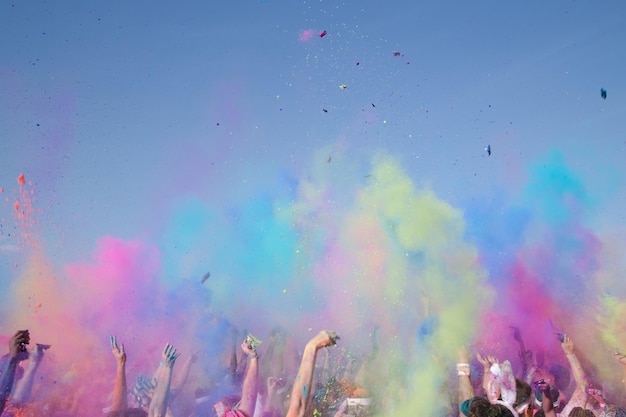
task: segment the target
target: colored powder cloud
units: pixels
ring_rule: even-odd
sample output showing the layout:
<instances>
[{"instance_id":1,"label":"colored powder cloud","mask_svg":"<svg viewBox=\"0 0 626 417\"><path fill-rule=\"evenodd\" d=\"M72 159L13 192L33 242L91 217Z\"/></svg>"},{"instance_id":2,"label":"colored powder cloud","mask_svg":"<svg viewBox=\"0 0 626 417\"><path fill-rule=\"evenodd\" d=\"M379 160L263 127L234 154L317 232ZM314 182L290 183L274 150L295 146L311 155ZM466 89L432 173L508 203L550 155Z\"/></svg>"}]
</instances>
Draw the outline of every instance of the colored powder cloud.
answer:
<instances>
[{"instance_id":1,"label":"colored powder cloud","mask_svg":"<svg viewBox=\"0 0 626 417\"><path fill-rule=\"evenodd\" d=\"M307 29L309 30L302 30L299 35L297 39L301 42L307 42L312 39L315 35L315 32L311 29Z\"/></svg>"}]
</instances>

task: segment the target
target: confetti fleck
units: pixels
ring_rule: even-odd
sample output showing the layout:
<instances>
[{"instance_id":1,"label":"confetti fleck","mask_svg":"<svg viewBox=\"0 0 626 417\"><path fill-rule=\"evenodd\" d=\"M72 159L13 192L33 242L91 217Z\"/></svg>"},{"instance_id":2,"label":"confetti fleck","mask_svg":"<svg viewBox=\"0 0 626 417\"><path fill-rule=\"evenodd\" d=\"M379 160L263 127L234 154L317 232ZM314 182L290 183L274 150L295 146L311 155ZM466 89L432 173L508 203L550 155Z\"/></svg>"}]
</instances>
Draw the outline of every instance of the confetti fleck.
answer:
<instances>
[{"instance_id":1,"label":"confetti fleck","mask_svg":"<svg viewBox=\"0 0 626 417\"><path fill-rule=\"evenodd\" d=\"M202 277L201 282L202 284L207 281L210 277L210 272L208 272Z\"/></svg>"},{"instance_id":2,"label":"confetti fleck","mask_svg":"<svg viewBox=\"0 0 626 417\"><path fill-rule=\"evenodd\" d=\"M374 107L376 107L373 102L372 104L371 102L372 107L376 108Z\"/></svg>"},{"instance_id":3,"label":"confetti fleck","mask_svg":"<svg viewBox=\"0 0 626 417\"><path fill-rule=\"evenodd\" d=\"M607 93L605 89L603 88L601 88L601 96L605 101L607 97Z\"/></svg>"},{"instance_id":4,"label":"confetti fleck","mask_svg":"<svg viewBox=\"0 0 626 417\"><path fill-rule=\"evenodd\" d=\"M332 161L332 157L330 155L327 160L327 163L330 163Z\"/></svg>"},{"instance_id":5,"label":"confetti fleck","mask_svg":"<svg viewBox=\"0 0 626 417\"><path fill-rule=\"evenodd\" d=\"M347 85L345 84L341 84L340 83L339 88L344 89L348 88L347 87Z\"/></svg>"},{"instance_id":6,"label":"confetti fleck","mask_svg":"<svg viewBox=\"0 0 626 417\"><path fill-rule=\"evenodd\" d=\"M329 111L327 109L323 108L323 110L322 108L323 112L327 113Z\"/></svg>"},{"instance_id":7,"label":"confetti fleck","mask_svg":"<svg viewBox=\"0 0 626 417\"><path fill-rule=\"evenodd\" d=\"M394 51L393 54L393 56L399 57L403 55L400 54L402 53L398 51Z\"/></svg>"},{"instance_id":8,"label":"confetti fleck","mask_svg":"<svg viewBox=\"0 0 626 417\"><path fill-rule=\"evenodd\" d=\"M20 185L24 185L25 183L25 178L23 173L18 176L18 184Z\"/></svg>"},{"instance_id":9,"label":"confetti fleck","mask_svg":"<svg viewBox=\"0 0 626 417\"><path fill-rule=\"evenodd\" d=\"M491 155L491 149L490 145L487 145L485 148L485 152L486 150L489 156Z\"/></svg>"},{"instance_id":10,"label":"confetti fleck","mask_svg":"<svg viewBox=\"0 0 626 417\"><path fill-rule=\"evenodd\" d=\"M325 30L319 34L319 37L322 38L326 36L327 35L327 31Z\"/></svg>"},{"instance_id":11,"label":"confetti fleck","mask_svg":"<svg viewBox=\"0 0 626 417\"><path fill-rule=\"evenodd\" d=\"M357 61L356 64L358 67L360 64L360 62Z\"/></svg>"}]
</instances>

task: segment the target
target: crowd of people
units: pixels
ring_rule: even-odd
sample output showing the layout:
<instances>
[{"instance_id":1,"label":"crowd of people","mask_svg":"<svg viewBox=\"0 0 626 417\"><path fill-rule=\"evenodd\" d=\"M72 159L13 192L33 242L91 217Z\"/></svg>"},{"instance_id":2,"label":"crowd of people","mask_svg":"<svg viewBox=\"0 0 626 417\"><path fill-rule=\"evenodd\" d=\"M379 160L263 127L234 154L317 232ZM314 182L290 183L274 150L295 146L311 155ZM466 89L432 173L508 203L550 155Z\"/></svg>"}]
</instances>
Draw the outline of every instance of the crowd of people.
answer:
<instances>
[{"instance_id":1,"label":"crowd of people","mask_svg":"<svg viewBox=\"0 0 626 417\"><path fill-rule=\"evenodd\" d=\"M333 331L321 331L309 340L301 351L288 347L286 330L274 328L260 353L258 339L246 334L241 344L232 350L229 366L223 370L219 386L188 387L188 376L199 355L195 353L186 358L177 378L173 378L174 368L181 353L168 342L163 349L157 369L150 377L137 377L135 385L128 386L126 372L127 355L123 344L114 336L110 336L110 347L116 366L110 403L104 406L102 415L109 417L283 417L368 417L389 413L380 397L361 375L376 357L378 350L374 331L372 352L359 366L345 366L339 371L329 366L329 355L324 348L335 345L339 338ZM549 365L524 347L517 329L514 336L520 343L518 376L509 360L499 361L496 357L478 352L471 356L466 349L460 349L456 366L458 401L452 412L441 416L494 417L593 417L626 417L626 408L620 398L605 398L602 385L588 376L577 355L573 342L567 335L558 334L562 352L570 368ZM50 345L40 344L31 345L29 330L18 330L10 340L7 354L3 356L0 365L0 413L2 417L85 417L76 402L67 401L64 409L50 409L45 406L46 399L33 394L37 371ZM617 362L622 369L626 382L626 356L616 353ZM181 398L181 391L191 389L194 393L192 400ZM326 352L323 359L318 362L318 352ZM412 415L422 415L417 408ZM480 364L478 371L471 363Z\"/></svg>"}]
</instances>

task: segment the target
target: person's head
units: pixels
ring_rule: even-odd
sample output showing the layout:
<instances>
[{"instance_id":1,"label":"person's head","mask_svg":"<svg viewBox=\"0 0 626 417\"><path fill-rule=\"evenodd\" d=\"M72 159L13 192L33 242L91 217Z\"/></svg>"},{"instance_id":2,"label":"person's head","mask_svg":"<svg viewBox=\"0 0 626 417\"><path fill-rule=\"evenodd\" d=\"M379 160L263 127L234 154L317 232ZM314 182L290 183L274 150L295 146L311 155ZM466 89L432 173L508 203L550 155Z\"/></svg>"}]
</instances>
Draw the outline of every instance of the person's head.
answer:
<instances>
[{"instance_id":1,"label":"person's head","mask_svg":"<svg viewBox=\"0 0 626 417\"><path fill-rule=\"evenodd\" d=\"M501 404L495 404L491 405L491 410L489 414L489 416L500 417L514 417L514 414L505 406Z\"/></svg>"},{"instance_id":2,"label":"person's head","mask_svg":"<svg viewBox=\"0 0 626 417\"><path fill-rule=\"evenodd\" d=\"M585 409L581 407L574 407L570 412L568 416L569 417L594 417L593 411Z\"/></svg>"},{"instance_id":3,"label":"person's head","mask_svg":"<svg viewBox=\"0 0 626 417\"><path fill-rule=\"evenodd\" d=\"M144 410L140 408L128 408L128 409L116 411L112 411L107 414L107 417L147 417L148 413Z\"/></svg>"},{"instance_id":4,"label":"person's head","mask_svg":"<svg viewBox=\"0 0 626 417\"><path fill-rule=\"evenodd\" d=\"M532 408L533 410L532 402L533 398L532 389L530 385L524 381L520 379L516 378L516 400L512 406L520 415L524 415L528 409L530 411L530 415L532 415Z\"/></svg>"},{"instance_id":5,"label":"person's head","mask_svg":"<svg viewBox=\"0 0 626 417\"><path fill-rule=\"evenodd\" d=\"M491 408L491 404L486 397L475 397L470 400L469 405L469 417L484 417L489 415L489 411Z\"/></svg>"}]
</instances>

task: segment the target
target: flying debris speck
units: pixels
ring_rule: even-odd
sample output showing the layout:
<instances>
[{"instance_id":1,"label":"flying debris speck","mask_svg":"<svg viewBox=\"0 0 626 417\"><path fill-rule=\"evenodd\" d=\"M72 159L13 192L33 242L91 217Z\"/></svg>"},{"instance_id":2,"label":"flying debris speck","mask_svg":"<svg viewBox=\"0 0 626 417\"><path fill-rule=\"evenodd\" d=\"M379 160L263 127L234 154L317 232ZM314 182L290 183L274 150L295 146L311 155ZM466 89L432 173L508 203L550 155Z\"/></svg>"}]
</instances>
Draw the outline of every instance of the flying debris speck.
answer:
<instances>
[{"instance_id":1,"label":"flying debris speck","mask_svg":"<svg viewBox=\"0 0 626 417\"><path fill-rule=\"evenodd\" d=\"M607 97L607 93L605 89L603 88L601 88L601 96L605 101Z\"/></svg>"},{"instance_id":2,"label":"flying debris speck","mask_svg":"<svg viewBox=\"0 0 626 417\"><path fill-rule=\"evenodd\" d=\"M373 102L372 104L371 102L372 107L376 108L374 107L376 107Z\"/></svg>"},{"instance_id":3,"label":"flying debris speck","mask_svg":"<svg viewBox=\"0 0 626 417\"><path fill-rule=\"evenodd\" d=\"M491 149L490 145L487 145L485 148L485 150L488 154L490 157L491 153Z\"/></svg>"},{"instance_id":4,"label":"flying debris speck","mask_svg":"<svg viewBox=\"0 0 626 417\"><path fill-rule=\"evenodd\" d=\"M393 56L399 57L403 55L400 54L402 53L398 51L394 51L393 54Z\"/></svg>"},{"instance_id":5,"label":"flying debris speck","mask_svg":"<svg viewBox=\"0 0 626 417\"><path fill-rule=\"evenodd\" d=\"M345 84L341 84L340 83L339 88L344 89L348 88L347 87L347 85Z\"/></svg>"},{"instance_id":6,"label":"flying debris speck","mask_svg":"<svg viewBox=\"0 0 626 417\"><path fill-rule=\"evenodd\" d=\"M330 163L332 161L332 157L330 155L327 160L327 163Z\"/></svg>"},{"instance_id":7,"label":"flying debris speck","mask_svg":"<svg viewBox=\"0 0 626 417\"><path fill-rule=\"evenodd\" d=\"M319 37L322 38L326 36L327 35L327 31L325 30L319 34Z\"/></svg>"},{"instance_id":8,"label":"flying debris speck","mask_svg":"<svg viewBox=\"0 0 626 417\"><path fill-rule=\"evenodd\" d=\"M208 272L204 275L203 276L201 280L201 284L202 284L207 281L210 277L210 272Z\"/></svg>"},{"instance_id":9,"label":"flying debris speck","mask_svg":"<svg viewBox=\"0 0 626 417\"><path fill-rule=\"evenodd\" d=\"M323 112L327 113L329 111L327 109L323 108L323 110L322 108Z\"/></svg>"}]
</instances>

